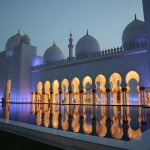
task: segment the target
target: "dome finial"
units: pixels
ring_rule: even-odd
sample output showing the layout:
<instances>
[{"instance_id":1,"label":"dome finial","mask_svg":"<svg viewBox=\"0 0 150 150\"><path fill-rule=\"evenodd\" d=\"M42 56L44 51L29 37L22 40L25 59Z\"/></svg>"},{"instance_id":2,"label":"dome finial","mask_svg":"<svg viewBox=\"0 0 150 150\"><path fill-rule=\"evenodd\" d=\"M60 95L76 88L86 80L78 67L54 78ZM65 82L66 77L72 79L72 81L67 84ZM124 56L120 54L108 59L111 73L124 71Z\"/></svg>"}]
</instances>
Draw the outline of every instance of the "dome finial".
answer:
<instances>
[{"instance_id":1,"label":"dome finial","mask_svg":"<svg viewBox=\"0 0 150 150\"><path fill-rule=\"evenodd\" d=\"M137 17L135 13L135 22L137 19Z\"/></svg>"},{"instance_id":2,"label":"dome finial","mask_svg":"<svg viewBox=\"0 0 150 150\"><path fill-rule=\"evenodd\" d=\"M88 28L87 30L87 36L88 34Z\"/></svg>"}]
</instances>

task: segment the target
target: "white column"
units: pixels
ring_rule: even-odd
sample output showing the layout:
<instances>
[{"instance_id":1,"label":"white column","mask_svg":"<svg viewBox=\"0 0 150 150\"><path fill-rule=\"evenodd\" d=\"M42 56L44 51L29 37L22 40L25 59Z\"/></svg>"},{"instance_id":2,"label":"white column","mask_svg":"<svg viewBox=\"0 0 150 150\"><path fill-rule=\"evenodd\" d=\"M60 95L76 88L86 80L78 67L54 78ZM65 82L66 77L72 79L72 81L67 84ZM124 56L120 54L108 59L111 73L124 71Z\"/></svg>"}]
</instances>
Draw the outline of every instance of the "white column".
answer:
<instances>
[{"instance_id":1,"label":"white column","mask_svg":"<svg viewBox=\"0 0 150 150\"><path fill-rule=\"evenodd\" d=\"M95 107L96 103L96 89L92 89L93 99L93 117L95 120L96 116L96 105Z\"/></svg>"},{"instance_id":2,"label":"white column","mask_svg":"<svg viewBox=\"0 0 150 150\"><path fill-rule=\"evenodd\" d=\"M7 82L6 93L6 102L10 102L10 98L11 88L11 82L10 78Z\"/></svg>"}]
</instances>

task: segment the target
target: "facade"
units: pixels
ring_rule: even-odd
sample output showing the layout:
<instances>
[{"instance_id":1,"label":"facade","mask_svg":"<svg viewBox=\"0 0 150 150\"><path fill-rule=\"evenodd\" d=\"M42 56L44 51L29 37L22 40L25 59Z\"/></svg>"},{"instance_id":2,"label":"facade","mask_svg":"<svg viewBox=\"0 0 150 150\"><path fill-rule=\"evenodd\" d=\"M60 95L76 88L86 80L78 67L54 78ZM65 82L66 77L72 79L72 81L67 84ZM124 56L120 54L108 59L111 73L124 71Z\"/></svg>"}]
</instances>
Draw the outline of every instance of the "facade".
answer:
<instances>
[{"instance_id":1,"label":"facade","mask_svg":"<svg viewBox=\"0 0 150 150\"><path fill-rule=\"evenodd\" d=\"M42 95L48 95L47 101L48 99L52 102L68 101L68 103L84 103L84 101L88 101L92 103L114 103L129 104L136 101L139 104L145 104L146 102L142 93L145 89L148 93L150 85L150 17L149 0L143 0L144 15L145 21L137 19L136 15L132 22L129 23L124 30L122 36L122 46L106 50L101 50L98 41L88 33L79 39L74 50L72 33L70 35L68 47L69 51L69 57L65 58L64 54L55 42L45 52L43 57L36 54L36 47L31 45L31 40L27 34L21 35L19 32L15 35L9 38L6 44L5 50L0 53L0 65L1 71L0 78L1 84L0 83L1 98L4 94L6 85L8 79L11 79L12 83L11 92L11 101L23 102L26 101L31 103L31 97L42 97ZM73 56L73 52L75 49L75 56Z\"/></svg>"}]
</instances>

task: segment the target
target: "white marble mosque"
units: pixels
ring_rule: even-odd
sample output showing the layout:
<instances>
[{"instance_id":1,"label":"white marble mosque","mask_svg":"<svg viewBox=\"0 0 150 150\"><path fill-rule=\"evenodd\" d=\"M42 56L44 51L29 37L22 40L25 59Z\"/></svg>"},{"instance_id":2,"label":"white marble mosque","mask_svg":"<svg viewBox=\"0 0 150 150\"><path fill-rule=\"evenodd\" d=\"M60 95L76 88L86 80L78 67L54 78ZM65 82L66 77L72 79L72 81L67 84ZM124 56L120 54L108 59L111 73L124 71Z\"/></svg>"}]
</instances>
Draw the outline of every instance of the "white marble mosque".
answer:
<instances>
[{"instance_id":1,"label":"white marble mosque","mask_svg":"<svg viewBox=\"0 0 150 150\"><path fill-rule=\"evenodd\" d=\"M150 2L147 0L143 0L144 21L141 21L136 15L125 28L122 34L122 44L120 47L116 47L106 50L102 50L100 47L100 43L88 31L78 41L74 46L72 33L70 33L68 48L69 55L66 59L63 52L55 42L45 51L43 56L38 56L37 53L36 46L33 46L30 38L27 34L23 35L19 32L8 39L6 43L5 50L0 52L0 66L1 70L0 77L0 95L2 98L5 94L6 84L9 79L11 80L11 90L10 97L12 102L44 102L76 104L125 104L132 104L145 105L149 104L150 78L150 8L149 10Z\"/></svg>"}]
</instances>

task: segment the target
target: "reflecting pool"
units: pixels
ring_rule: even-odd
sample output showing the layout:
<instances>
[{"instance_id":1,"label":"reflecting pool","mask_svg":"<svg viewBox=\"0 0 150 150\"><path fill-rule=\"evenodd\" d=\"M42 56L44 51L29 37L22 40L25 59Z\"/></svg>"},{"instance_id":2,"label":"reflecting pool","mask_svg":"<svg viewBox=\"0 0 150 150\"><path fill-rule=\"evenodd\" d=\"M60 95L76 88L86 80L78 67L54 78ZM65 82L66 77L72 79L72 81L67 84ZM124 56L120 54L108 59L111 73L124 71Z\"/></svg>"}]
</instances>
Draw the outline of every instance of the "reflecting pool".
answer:
<instances>
[{"instance_id":1,"label":"reflecting pool","mask_svg":"<svg viewBox=\"0 0 150 150\"><path fill-rule=\"evenodd\" d=\"M72 105L60 104L62 105L46 103L22 104L7 103L2 107L0 107L0 117L8 120L12 120L45 127L48 128L53 128L70 132L74 132L102 137L118 139L119 140L130 140L136 138L140 139L143 132L149 128L150 128L150 107L134 106L121 106L91 105Z\"/></svg>"}]
</instances>

